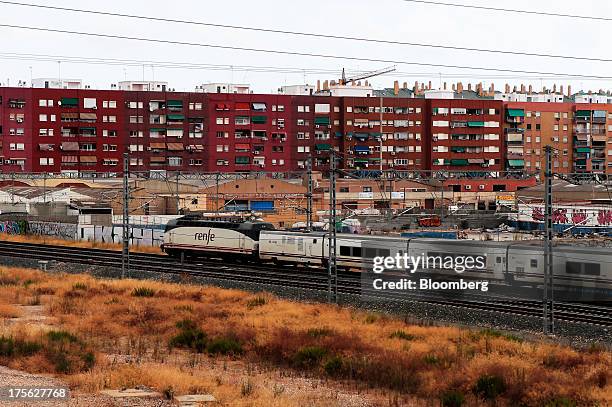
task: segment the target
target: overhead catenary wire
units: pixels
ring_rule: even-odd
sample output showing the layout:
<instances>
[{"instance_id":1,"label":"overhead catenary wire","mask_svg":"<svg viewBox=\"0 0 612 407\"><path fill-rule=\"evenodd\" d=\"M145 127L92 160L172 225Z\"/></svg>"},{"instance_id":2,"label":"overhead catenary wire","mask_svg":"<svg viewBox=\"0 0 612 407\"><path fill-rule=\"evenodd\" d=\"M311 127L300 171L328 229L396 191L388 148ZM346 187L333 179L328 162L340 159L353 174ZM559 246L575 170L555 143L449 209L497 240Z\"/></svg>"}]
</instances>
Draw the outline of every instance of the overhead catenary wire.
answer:
<instances>
[{"instance_id":1,"label":"overhead catenary wire","mask_svg":"<svg viewBox=\"0 0 612 407\"><path fill-rule=\"evenodd\" d=\"M571 14L540 11L516 9L502 8L469 4L464 4L445 2L441 2L426 0L402 0L400 1L411 3L416 3L428 5L452 7L472 9L500 12L536 15L540 16L557 17L588 20L603 21L612 21L612 17L603 17Z\"/></svg>"},{"instance_id":2,"label":"overhead catenary wire","mask_svg":"<svg viewBox=\"0 0 612 407\"><path fill-rule=\"evenodd\" d=\"M0 24L0 27L11 28L25 30L66 34L100 38L127 40L163 44L177 45L237 51L244 51L271 54L321 58L328 59L357 61L404 65L425 66L446 68L518 73L525 74L550 75L566 77L606 79L612 79L612 76L590 75L566 73L522 70L502 68L470 66L447 64L440 64L399 60L336 55L317 53L246 47L191 42L151 38L79 31L9 24Z\"/></svg>"},{"instance_id":3,"label":"overhead catenary wire","mask_svg":"<svg viewBox=\"0 0 612 407\"><path fill-rule=\"evenodd\" d=\"M517 56L542 57L547 58L581 60L597 62L612 62L612 59L593 57L540 53L523 51L503 50L456 46L437 44L411 42L341 35L297 31L224 24L190 20L138 15L132 14L64 7L48 5L17 2L0 0L0 4L37 8L60 11L126 18L160 22L202 26L227 29L288 35L308 37L327 39L366 42L380 44L408 46L412 47L433 48L448 50L503 54Z\"/></svg>"}]
</instances>

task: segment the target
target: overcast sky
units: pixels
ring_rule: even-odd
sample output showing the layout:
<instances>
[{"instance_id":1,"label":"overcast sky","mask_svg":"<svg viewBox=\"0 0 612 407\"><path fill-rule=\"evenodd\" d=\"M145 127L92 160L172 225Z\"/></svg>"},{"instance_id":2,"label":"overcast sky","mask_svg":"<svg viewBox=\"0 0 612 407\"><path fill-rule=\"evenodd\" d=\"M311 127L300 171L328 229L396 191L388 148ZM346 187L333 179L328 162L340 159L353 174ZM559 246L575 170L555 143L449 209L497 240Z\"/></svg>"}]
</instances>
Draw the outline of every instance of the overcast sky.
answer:
<instances>
[{"instance_id":1,"label":"overcast sky","mask_svg":"<svg viewBox=\"0 0 612 407\"><path fill-rule=\"evenodd\" d=\"M609 43L612 22L516 14L411 3L400 0L317 0L302 1L273 0L220 2L189 0L163 2L140 0L120 1L28 0L33 3L225 24L423 43L612 59L612 48ZM33 77L57 77L82 79L93 88L105 88L121 80L142 80L143 66L82 64L66 62L6 59L8 53L58 56L199 64L234 65L234 70L193 69L144 66L144 79L164 80L177 90L192 91L197 84L212 82L249 83L255 92L272 92L282 85L316 83L316 79L338 79L343 66L352 71L375 70L390 65L382 62L351 61L239 51L101 38L0 27L2 46L0 53L0 82L13 85L19 80L30 81L30 66ZM0 4L0 23L180 41L413 62L606 76L612 76L612 63L568 60L459 51L314 38L109 17ZM432 81L435 88L442 81L495 83L496 89L503 90L504 83L541 85L572 84L573 90L612 89L612 80L553 78L549 76L476 71L399 64L395 74L371 79L375 87L391 87L395 79L412 84L416 81ZM452 0L459 3L606 17L612 17L612 2L599 0L494 1L476 0ZM329 71L329 74L249 72L238 67L246 66L285 67Z\"/></svg>"}]
</instances>

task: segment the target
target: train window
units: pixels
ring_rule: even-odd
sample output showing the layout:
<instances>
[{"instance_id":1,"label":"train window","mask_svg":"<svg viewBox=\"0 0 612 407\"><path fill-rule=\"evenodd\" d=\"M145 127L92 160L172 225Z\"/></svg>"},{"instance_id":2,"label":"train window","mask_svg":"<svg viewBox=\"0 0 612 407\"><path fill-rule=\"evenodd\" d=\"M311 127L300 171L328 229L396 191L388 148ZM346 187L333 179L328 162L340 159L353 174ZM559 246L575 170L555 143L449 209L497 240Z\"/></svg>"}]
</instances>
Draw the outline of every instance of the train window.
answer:
<instances>
[{"instance_id":1,"label":"train window","mask_svg":"<svg viewBox=\"0 0 612 407\"><path fill-rule=\"evenodd\" d=\"M313 239L313 244L316 244L317 243L317 239Z\"/></svg>"},{"instance_id":2,"label":"train window","mask_svg":"<svg viewBox=\"0 0 612 407\"><path fill-rule=\"evenodd\" d=\"M362 255L362 248L360 247L353 247L353 251L352 255L355 257L361 257Z\"/></svg>"},{"instance_id":3,"label":"train window","mask_svg":"<svg viewBox=\"0 0 612 407\"><path fill-rule=\"evenodd\" d=\"M596 275L600 275L600 264L596 263L583 263L567 261L566 264L566 274L577 274Z\"/></svg>"},{"instance_id":4,"label":"train window","mask_svg":"<svg viewBox=\"0 0 612 407\"><path fill-rule=\"evenodd\" d=\"M496 258L496 263L498 263L498 264L502 262L502 258L499 256L497 257Z\"/></svg>"},{"instance_id":5,"label":"train window","mask_svg":"<svg viewBox=\"0 0 612 407\"><path fill-rule=\"evenodd\" d=\"M379 248L378 253L379 256L388 257L390 256L390 249L380 249Z\"/></svg>"},{"instance_id":6,"label":"train window","mask_svg":"<svg viewBox=\"0 0 612 407\"><path fill-rule=\"evenodd\" d=\"M299 251L303 251L304 249L304 240L303 238L299 238L297 239L298 245L298 249Z\"/></svg>"},{"instance_id":7,"label":"train window","mask_svg":"<svg viewBox=\"0 0 612 407\"><path fill-rule=\"evenodd\" d=\"M351 247L347 246L340 246L340 255L343 256L350 256L351 254Z\"/></svg>"},{"instance_id":8,"label":"train window","mask_svg":"<svg viewBox=\"0 0 612 407\"><path fill-rule=\"evenodd\" d=\"M532 268L536 268L538 267L538 263L537 259L531 259L530 261L530 265Z\"/></svg>"},{"instance_id":9,"label":"train window","mask_svg":"<svg viewBox=\"0 0 612 407\"><path fill-rule=\"evenodd\" d=\"M377 256L377 249L373 248L366 247L364 251L364 258L373 258Z\"/></svg>"}]
</instances>

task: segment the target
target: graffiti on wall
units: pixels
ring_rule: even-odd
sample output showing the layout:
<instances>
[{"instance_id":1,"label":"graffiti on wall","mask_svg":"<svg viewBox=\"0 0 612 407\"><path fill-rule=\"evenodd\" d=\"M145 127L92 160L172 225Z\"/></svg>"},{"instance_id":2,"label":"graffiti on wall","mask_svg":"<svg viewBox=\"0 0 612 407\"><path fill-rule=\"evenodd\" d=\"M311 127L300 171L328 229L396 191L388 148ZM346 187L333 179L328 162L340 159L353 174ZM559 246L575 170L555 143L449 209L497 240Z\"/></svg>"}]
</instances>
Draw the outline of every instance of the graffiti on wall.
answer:
<instances>
[{"instance_id":1,"label":"graffiti on wall","mask_svg":"<svg viewBox=\"0 0 612 407\"><path fill-rule=\"evenodd\" d=\"M0 221L0 233L4 233L13 235L26 234L28 229L28 222L24 220L19 220L17 221Z\"/></svg>"},{"instance_id":2,"label":"graffiti on wall","mask_svg":"<svg viewBox=\"0 0 612 407\"><path fill-rule=\"evenodd\" d=\"M48 222L28 221L28 233L35 235L41 235L57 237L64 239L75 239L77 231L77 225L75 224L54 222Z\"/></svg>"}]
</instances>

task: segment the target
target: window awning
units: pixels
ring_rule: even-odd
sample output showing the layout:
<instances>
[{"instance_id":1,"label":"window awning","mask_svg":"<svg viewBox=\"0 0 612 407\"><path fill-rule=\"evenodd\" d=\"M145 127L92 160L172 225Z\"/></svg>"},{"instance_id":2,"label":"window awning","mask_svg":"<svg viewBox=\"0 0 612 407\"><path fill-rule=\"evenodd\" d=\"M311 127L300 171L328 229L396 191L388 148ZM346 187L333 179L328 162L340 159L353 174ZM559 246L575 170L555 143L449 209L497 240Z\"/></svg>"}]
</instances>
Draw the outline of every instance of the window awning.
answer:
<instances>
[{"instance_id":1,"label":"window awning","mask_svg":"<svg viewBox=\"0 0 612 407\"><path fill-rule=\"evenodd\" d=\"M61 106L70 106L75 107L73 106L78 106L78 98L61 98L60 102L61 104Z\"/></svg>"},{"instance_id":2,"label":"window awning","mask_svg":"<svg viewBox=\"0 0 612 407\"><path fill-rule=\"evenodd\" d=\"M342 133L343 132L335 132L335 137L337 138L341 138L343 136Z\"/></svg>"},{"instance_id":3,"label":"window awning","mask_svg":"<svg viewBox=\"0 0 612 407\"><path fill-rule=\"evenodd\" d=\"M265 111L266 109L266 104L264 103L252 103L252 109L258 111Z\"/></svg>"},{"instance_id":4,"label":"window awning","mask_svg":"<svg viewBox=\"0 0 612 407\"><path fill-rule=\"evenodd\" d=\"M150 157L150 163L165 163L166 161L165 157L153 156L155 157Z\"/></svg>"},{"instance_id":5,"label":"window awning","mask_svg":"<svg viewBox=\"0 0 612 407\"><path fill-rule=\"evenodd\" d=\"M471 164L484 164L485 162L485 160L483 159L468 159L468 163Z\"/></svg>"},{"instance_id":6,"label":"window awning","mask_svg":"<svg viewBox=\"0 0 612 407\"><path fill-rule=\"evenodd\" d=\"M314 122L315 125L329 125L330 123L330 118L328 117L315 117Z\"/></svg>"},{"instance_id":7,"label":"window awning","mask_svg":"<svg viewBox=\"0 0 612 407\"><path fill-rule=\"evenodd\" d=\"M508 165L511 167L523 167L524 165L524 160L522 160L510 159L512 160L508 160Z\"/></svg>"},{"instance_id":8,"label":"window awning","mask_svg":"<svg viewBox=\"0 0 612 407\"><path fill-rule=\"evenodd\" d=\"M265 124L267 121L267 116L252 116L251 118L251 122L255 124Z\"/></svg>"},{"instance_id":9,"label":"window awning","mask_svg":"<svg viewBox=\"0 0 612 407\"><path fill-rule=\"evenodd\" d=\"M64 163L77 163L78 161L78 157L76 156L62 156L61 158L61 162Z\"/></svg>"},{"instance_id":10,"label":"window awning","mask_svg":"<svg viewBox=\"0 0 612 407\"><path fill-rule=\"evenodd\" d=\"M235 105L235 110L250 110L250 106L249 103L243 102L236 102Z\"/></svg>"},{"instance_id":11,"label":"window awning","mask_svg":"<svg viewBox=\"0 0 612 407\"><path fill-rule=\"evenodd\" d=\"M78 113L62 113L61 115L61 119L63 120L70 119L78 119L79 117Z\"/></svg>"},{"instance_id":12,"label":"window awning","mask_svg":"<svg viewBox=\"0 0 612 407\"><path fill-rule=\"evenodd\" d=\"M331 149L331 145L329 144L315 144L315 150L320 151L328 151Z\"/></svg>"},{"instance_id":13,"label":"window awning","mask_svg":"<svg viewBox=\"0 0 612 407\"><path fill-rule=\"evenodd\" d=\"M593 111L593 117L596 118L605 118L607 115L607 111L605 110L597 110Z\"/></svg>"},{"instance_id":14,"label":"window awning","mask_svg":"<svg viewBox=\"0 0 612 407\"><path fill-rule=\"evenodd\" d=\"M168 100L167 103L167 107L180 108L184 107L183 106L183 102L180 100Z\"/></svg>"},{"instance_id":15,"label":"window awning","mask_svg":"<svg viewBox=\"0 0 612 407\"><path fill-rule=\"evenodd\" d=\"M235 159L235 163L238 164L249 164L250 160L249 157L243 156L236 156Z\"/></svg>"},{"instance_id":16,"label":"window awning","mask_svg":"<svg viewBox=\"0 0 612 407\"><path fill-rule=\"evenodd\" d=\"M250 144L236 144L235 147L236 150L250 150Z\"/></svg>"},{"instance_id":17,"label":"window awning","mask_svg":"<svg viewBox=\"0 0 612 407\"><path fill-rule=\"evenodd\" d=\"M184 147L182 143L168 143L167 145L167 149L170 151L183 151L184 149Z\"/></svg>"},{"instance_id":18,"label":"window awning","mask_svg":"<svg viewBox=\"0 0 612 407\"><path fill-rule=\"evenodd\" d=\"M606 142L607 138L605 135L593 135L592 137L592 141L601 142Z\"/></svg>"},{"instance_id":19,"label":"window awning","mask_svg":"<svg viewBox=\"0 0 612 407\"><path fill-rule=\"evenodd\" d=\"M368 146L355 146L354 149L355 152L369 152L370 150Z\"/></svg>"},{"instance_id":20,"label":"window awning","mask_svg":"<svg viewBox=\"0 0 612 407\"><path fill-rule=\"evenodd\" d=\"M151 127L150 132L166 132L166 129L164 128L152 128Z\"/></svg>"},{"instance_id":21,"label":"window awning","mask_svg":"<svg viewBox=\"0 0 612 407\"><path fill-rule=\"evenodd\" d=\"M451 159L450 162L451 165L466 165L468 164L468 160L466 159Z\"/></svg>"},{"instance_id":22,"label":"window awning","mask_svg":"<svg viewBox=\"0 0 612 407\"><path fill-rule=\"evenodd\" d=\"M378 132L372 132L371 134L370 132L371 137L376 138L377 138L377 139L382 137L382 133Z\"/></svg>"},{"instance_id":23,"label":"window awning","mask_svg":"<svg viewBox=\"0 0 612 407\"><path fill-rule=\"evenodd\" d=\"M42 151L53 151L53 144L39 144L39 150Z\"/></svg>"},{"instance_id":24,"label":"window awning","mask_svg":"<svg viewBox=\"0 0 612 407\"><path fill-rule=\"evenodd\" d=\"M150 147L153 149L164 149L166 148L166 144L164 143L150 143Z\"/></svg>"},{"instance_id":25,"label":"window awning","mask_svg":"<svg viewBox=\"0 0 612 407\"><path fill-rule=\"evenodd\" d=\"M79 118L82 120L95 120L97 119L97 115L94 113L80 113Z\"/></svg>"},{"instance_id":26,"label":"window awning","mask_svg":"<svg viewBox=\"0 0 612 407\"><path fill-rule=\"evenodd\" d=\"M367 163L370 161L366 158L355 158L354 161L356 163Z\"/></svg>"},{"instance_id":27,"label":"window awning","mask_svg":"<svg viewBox=\"0 0 612 407\"><path fill-rule=\"evenodd\" d=\"M453 146L452 148L451 146L451 151L456 152L461 152L461 153L465 152L465 147L463 147Z\"/></svg>"},{"instance_id":28,"label":"window awning","mask_svg":"<svg viewBox=\"0 0 612 407\"><path fill-rule=\"evenodd\" d=\"M507 134L507 141L514 142L519 142L523 141L523 135L521 134Z\"/></svg>"},{"instance_id":29,"label":"window awning","mask_svg":"<svg viewBox=\"0 0 612 407\"><path fill-rule=\"evenodd\" d=\"M61 146L61 150L66 151L78 151L79 149L79 143L77 142L62 142Z\"/></svg>"},{"instance_id":30,"label":"window awning","mask_svg":"<svg viewBox=\"0 0 612 407\"><path fill-rule=\"evenodd\" d=\"M589 110L579 110L575 112L575 117L590 118L591 115L591 111Z\"/></svg>"},{"instance_id":31,"label":"window awning","mask_svg":"<svg viewBox=\"0 0 612 407\"><path fill-rule=\"evenodd\" d=\"M523 117L525 116L524 111L523 109L508 109L507 112L507 116L510 117Z\"/></svg>"},{"instance_id":32,"label":"window awning","mask_svg":"<svg viewBox=\"0 0 612 407\"><path fill-rule=\"evenodd\" d=\"M365 141L369 139L369 134L367 133L355 133L354 136L357 139L361 141Z\"/></svg>"},{"instance_id":33,"label":"window awning","mask_svg":"<svg viewBox=\"0 0 612 407\"><path fill-rule=\"evenodd\" d=\"M591 148L589 147L578 147L577 150L578 153L589 153L591 152Z\"/></svg>"},{"instance_id":34,"label":"window awning","mask_svg":"<svg viewBox=\"0 0 612 407\"><path fill-rule=\"evenodd\" d=\"M588 140L588 136L586 135L575 135L576 140L581 141L586 141Z\"/></svg>"},{"instance_id":35,"label":"window awning","mask_svg":"<svg viewBox=\"0 0 612 407\"><path fill-rule=\"evenodd\" d=\"M81 163L96 163L97 161L97 160L96 156L81 156L80 155L79 160Z\"/></svg>"},{"instance_id":36,"label":"window awning","mask_svg":"<svg viewBox=\"0 0 612 407\"><path fill-rule=\"evenodd\" d=\"M169 114L166 116L168 120L184 120L184 115L180 114Z\"/></svg>"},{"instance_id":37,"label":"window awning","mask_svg":"<svg viewBox=\"0 0 612 407\"><path fill-rule=\"evenodd\" d=\"M469 121L471 122L467 122L469 128L470 127L484 127L484 122L480 121Z\"/></svg>"}]
</instances>

